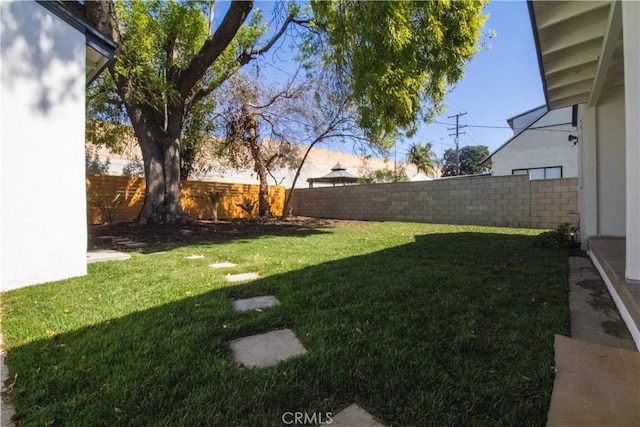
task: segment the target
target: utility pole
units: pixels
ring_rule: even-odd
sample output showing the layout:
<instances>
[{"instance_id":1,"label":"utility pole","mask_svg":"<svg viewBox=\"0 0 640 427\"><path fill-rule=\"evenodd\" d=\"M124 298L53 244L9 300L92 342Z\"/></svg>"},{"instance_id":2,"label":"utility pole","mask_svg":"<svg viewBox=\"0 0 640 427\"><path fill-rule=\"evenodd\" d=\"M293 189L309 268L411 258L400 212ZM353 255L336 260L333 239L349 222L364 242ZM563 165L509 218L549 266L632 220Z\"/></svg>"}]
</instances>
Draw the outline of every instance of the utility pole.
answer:
<instances>
[{"instance_id":1,"label":"utility pole","mask_svg":"<svg viewBox=\"0 0 640 427\"><path fill-rule=\"evenodd\" d=\"M456 158L456 170L455 168L456 175L460 175L461 171L460 168L459 136L465 134L465 132L459 132L461 129L466 127L468 125L459 125L459 117L468 113L466 112L464 113L459 113L455 115L448 116L448 118L456 117L456 124L455 128L448 128L449 131L455 129L455 133L449 134L449 136L455 136Z\"/></svg>"}]
</instances>

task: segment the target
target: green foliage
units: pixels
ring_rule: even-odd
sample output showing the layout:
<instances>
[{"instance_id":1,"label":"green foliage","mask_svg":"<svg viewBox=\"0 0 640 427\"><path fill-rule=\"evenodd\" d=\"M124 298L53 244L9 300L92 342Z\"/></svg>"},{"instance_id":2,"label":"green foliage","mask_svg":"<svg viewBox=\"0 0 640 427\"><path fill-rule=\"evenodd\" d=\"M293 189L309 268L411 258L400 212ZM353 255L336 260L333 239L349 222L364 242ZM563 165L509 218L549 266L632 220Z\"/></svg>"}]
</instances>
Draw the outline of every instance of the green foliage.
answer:
<instances>
[{"instance_id":1,"label":"green foliage","mask_svg":"<svg viewBox=\"0 0 640 427\"><path fill-rule=\"evenodd\" d=\"M386 183L397 182L401 182L408 181L408 177L404 165L398 164L395 171L385 167L384 169L372 170L365 172L358 180L358 184Z\"/></svg>"},{"instance_id":2,"label":"green foliage","mask_svg":"<svg viewBox=\"0 0 640 427\"><path fill-rule=\"evenodd\" d=\"M128 124L128 118L124 104L117 92L111 74L104 72L87 88L86 101L86 140L97 147L104 146L114 153L122 153L127 143L133 136L132 128Z\"/></svg>"},{"instance_id":3,"label":"green foliage","mask_svg":"<svg viewBox=\"0 0 640 427\"><path fill-rule=\"evenodd\" d=\"M171 77L184 71L208 37L208 23L204 13L206 8L214 5L210 2L146 1L115 1L117 17L123 46L116 58L113 74L105 73L91 85L87 99L88 122L87 129L87 139L98 145L104 145L117 152L123 148L127 137L131 137L131 129L124 105L147 105L160 117L164 117L169 106L181 101ZM203 167L197 163L198 156L215 129L213 114L216 104L214 91L230 76L239 69L238 57L244 51L251 48L266 31L267 27L263 24L261 11L257 9L252 12L250 20L241 27L233 41L199 80L196 89L210 92L205 96L194 101L187 98L182 132L181 157L181 178L186 179ZM122 98L116 87L114 78L126 78L126 99ZM220 153L209 151L209 155Z\"/></svg>"},{"instance_id":4,"label":"green foliage","mask_svg":"<svg viewBox=\"0 0 640 427\"><path fill-rule=\"evenodd\" d=\"M207 195L210 202L214 207L221 201L224 194L224 192L208 192Z\"/></svg>"},{"instance_id":5,"label":"green foliage","mask_svg":"<svg viewBox=\"0 0 640 427\"><path fill-rule=\"evenodd\" d=\"M97 196L89 199L87 205L91 207L96 208L100 211L101 218L104 223L111 223L113 220L115 210L121 205L124 199L123 194L120 190L113 198L106 196Z\"/></svg>"},{"instance_id":6,"label":"green foliage","mask_svg":"<svg viewBox=\"0 0 640 427\"><path fill-rule=\"evenodd\" d=\"M221 201L224 194L223 190L218 192L208 192L207 195L208 199L211 204L212 214L213 220L216 221L218 220L218 211L217 213L218 206Z\"/></svg>"},{"instance_id":7,"label":"green foliage","mask_svg":"<svg viewBox=\"0 0 640 427\"><path fill-rule=\"evenodd\" d=\"M416 132L418 119L428 120L441 111L447 89L462 78L466 63L477 51L482 27L486 18L481 12L487 1L379 1L363 2L352 0L312 1L312 7L315 14L314 29L325 36L326 43L311 41L304 47L307 57L321 56L325 64L335 64L339 77L350 90L358 106L360 125L372 135L383 135L402 130L411 135Z\"/></svg>"},{"instance_id":8,"label":"green foliage","mask_svg":"<svg viewBox=\"0 0 640 427\"><path fill-rule=\"evenodd\" d=\"M427 143L425 144L412 144L407 155L407 161L416 166L418 170L428 175L434 172L435 168L433 163L435 156L433 152L431 143Z\"/></svg>"},{"instance_id":9,"label":"green foliage","mask_svg":"<svg viewBox=\"0 0 640 427\"><path fill-rule=\"evenodd\" d=\"M178 95L169 78L173 74L179 70L184 69L203 43L207 36L207 22L196 2L152 1L119 1L115 3L122 37L121 43L127 48L117 57L115 68L116 76L127 76L130 83L128 90L129 97L128 102L134 105L139 103L150 105L161 112L167 103L174 102Z\"/></svg>"},{"instance_id":10,"label":"green foliage","mask_svg":"<svg viewBox=\"0 0 640 427\"><path fill-rule=\"evenodd\" d=\"M489 151L487 146L480 145L476 146L466 146L461 148L459 152L460 166L460 173L458 174L456 170L456 153L455 149L449 149L445 150L444 154L442 172L442 176L468 175L488 172L487 168L481 166L480 164L485 158L489 156Z\"/></svg>"},{"instance_id":11,"label":"green foliage","mask_svg":"<svg viewBox=\"0 0 640 427\"><path fill-rule=\"evenodd\" d=\"M562 223L555 230L544 232L537 236L534 244L538 246L558 248L569 248L577 244L576 238L577 228L568 223Z\"/></svg>"},{"instance_id":12,"label":"green foliage","mask_svg":"<svg viewBox=\"0 0 640 427\"><path fill-rule=\"evenodd\" d=\"M255 201L248 198L245 198L242 203L237 203L236 206L241 208L247 215L248 218L252 218L255 207L258 203L257 199Z\"/></svg>"}]
</instances>

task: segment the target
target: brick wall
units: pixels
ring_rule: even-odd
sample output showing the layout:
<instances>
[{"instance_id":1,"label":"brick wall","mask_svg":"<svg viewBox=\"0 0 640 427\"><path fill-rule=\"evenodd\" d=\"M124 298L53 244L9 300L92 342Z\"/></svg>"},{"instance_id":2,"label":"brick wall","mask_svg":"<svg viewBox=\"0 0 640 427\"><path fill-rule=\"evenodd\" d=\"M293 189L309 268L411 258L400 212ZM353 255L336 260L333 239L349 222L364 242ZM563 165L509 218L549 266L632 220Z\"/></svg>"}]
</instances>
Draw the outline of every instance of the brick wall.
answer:
<instances>
[{"instance_id":1,"label":"brick wall","mask_svg":"<svg viewBox=\"0 0 640 427\"><path fill-rule=\"evenodd\" d=\"M87 191L88 219L90 224L98 224L109 221L118 222L135 220L141 208L144 199L145 183L144 178L134 177L99 175L87 176ZM181 181L181 204L188 216L194 219L213 219L212 207L208 197L208 192L224 192L222 199L218 206L217 212L220 219L239 218L247 217L245 212L235 204L243 202L246 198L257 202L259 186L255 185L189 181ZM283 186L270 186L270 200L273 215L282 215L285 191ZM117 194L121 194L119 202L112 203ZM258 213L256 204L254 213Z\"/></svg>"},{"instance_id":2,"label":"brick wall","mask_svg":"<svg viewBox=\"0 0 640 427\"><path fill-rule=\"evenodd\" d=\"M430 181L298 189L294 191L290 205L293 215L343 219L400 221L532 228L554 228L563 223L577 224L577 178L532 181L526 176L484 176L452 178Z\"/></svg>"}]
</instances>

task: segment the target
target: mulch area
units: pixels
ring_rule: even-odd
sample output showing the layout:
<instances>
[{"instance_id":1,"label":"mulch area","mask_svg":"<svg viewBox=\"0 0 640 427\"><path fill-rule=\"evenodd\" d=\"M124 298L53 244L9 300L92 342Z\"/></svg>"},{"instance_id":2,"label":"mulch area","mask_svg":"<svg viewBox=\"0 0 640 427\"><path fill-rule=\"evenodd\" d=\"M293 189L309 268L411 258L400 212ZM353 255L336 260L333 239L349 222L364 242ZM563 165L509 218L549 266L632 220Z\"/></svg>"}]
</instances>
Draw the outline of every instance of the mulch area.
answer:
<instances>
[{"instance_id":1,"label":"mulch area","mask_svg":"<svg viewBox=\"0 0 640 427\"><path fill-rule=\"evenodd\" d=\"M124 223L93 225L89 227L89 249L116 249L115 243L110 239L100 237L111 236L126 238L138 242L143 242L150 246L161 246L225 241L267 235L300 235L316 232L324 228L333 228L352 224L366 225L372 223L365 221L352 221L299 217L291 217L286 219L276 218L247 220L242 219L212 222L201 220L171 226L161 225L148 225L142 226L135 223Z\"/></svg>"}]
</instances>

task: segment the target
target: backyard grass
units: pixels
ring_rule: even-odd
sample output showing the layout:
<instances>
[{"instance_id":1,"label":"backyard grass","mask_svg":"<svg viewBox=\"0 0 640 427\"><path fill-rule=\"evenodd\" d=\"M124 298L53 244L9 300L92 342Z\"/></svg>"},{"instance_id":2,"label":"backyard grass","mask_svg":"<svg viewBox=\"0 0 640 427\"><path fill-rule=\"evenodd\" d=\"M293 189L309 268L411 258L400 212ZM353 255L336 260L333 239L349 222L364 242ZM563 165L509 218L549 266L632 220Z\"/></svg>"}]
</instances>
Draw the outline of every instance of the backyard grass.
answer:
<instances>
[{"instance_id":1,"label":"backyard grass","mask_svg":"<svg viewBox=\"0 0 640 427\"><path fill-rule=\"evenodd\" d=\"M553 383L553 334L569 334L567 253L560 249L535 247L535 230L397 223L372 223L306 231L293 235L244 238L229 241L169 248L165 253L134 253L131 260L89 265L89 276L7 292L2 295L2 325L9 369L16 382L11 396L24 426L139 426L281 426L283 412L336 413L354 401L389 426L489 425L544 425ZM228 343L233 339L282 328L292 328L309 353L268 369L237 368ZM234 298L274 294L282 305L260 311L237 313L231 309ZM225 273L260 272L261 279L238 285L225 282ZM215 271L207 265L220 261L235 262L239 267ZM204 254L204 259L186 260L185 255Z\"/></svg>"}]
</instances>

